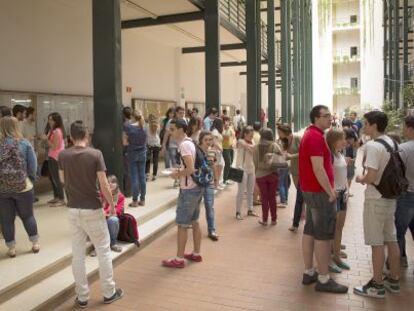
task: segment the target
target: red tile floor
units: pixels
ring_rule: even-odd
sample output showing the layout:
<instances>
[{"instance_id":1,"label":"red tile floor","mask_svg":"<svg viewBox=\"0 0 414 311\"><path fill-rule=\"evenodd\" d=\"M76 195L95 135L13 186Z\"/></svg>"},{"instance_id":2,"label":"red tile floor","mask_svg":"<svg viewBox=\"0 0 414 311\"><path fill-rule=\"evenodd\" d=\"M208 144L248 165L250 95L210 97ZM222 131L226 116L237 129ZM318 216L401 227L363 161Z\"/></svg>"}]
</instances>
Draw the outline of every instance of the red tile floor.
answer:
<instances>
[{"instance_id":1,"label":"red tile floor","mask_svg":"<svg viewBox=\"0 0 414 311\"><path fill-rule=\"evenodd\" d=\"M216 201L216 211L217 231L220 236L219 242L212 242L204 235L202 243L202 254L205 262L188 264L185 269L171 270L160 266L161 260L174 255L176 250L176 230L172 229L132 257L115 267L115 277L117 284L125 290L125 297L109 306L103 305L99 284L95 281L91 287L90 310L152 310L319 310L386 310L395 311L414 310L414 241L407 235L410 268L402 270L402 292L397 295L388 294L384 300L376 300L357 296L352 293L352 286L366 283L371 276L370 249L364 245L363 239L362 216L363 188L358 185L352 187L354 195L350 200L349 211L344 232L344 242L347 247L348 261L352 270L333 277L350 286L349 294L341 295L315 293L313 286L303 287L301 283L303 268L301 252L301 231L295 234L288 231L292 219L294 195L292 188L290 194L291 200L289 208L278 210L278 224L274 227L262 227L257 222L258 218L246 217L242 222L235 219L235 197L237 186L233 185L220 194ZM73 310L74 297L70 297L58 310ZM204 234L206 225L203 211L202 216L202 225ZM191 238L187 249L191 251Z\"/></svg>"}]
</instances>

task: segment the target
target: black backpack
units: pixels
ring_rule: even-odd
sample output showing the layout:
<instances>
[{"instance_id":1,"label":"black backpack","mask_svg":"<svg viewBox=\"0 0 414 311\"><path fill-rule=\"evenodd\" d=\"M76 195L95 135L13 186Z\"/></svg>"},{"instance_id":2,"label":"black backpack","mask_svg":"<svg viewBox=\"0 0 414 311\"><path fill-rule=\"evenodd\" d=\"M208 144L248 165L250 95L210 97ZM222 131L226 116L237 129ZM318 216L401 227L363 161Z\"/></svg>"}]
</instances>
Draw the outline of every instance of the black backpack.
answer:
<instances>
[{"instance_id":1,"label":"black backpack","mask_svg":"<svg viewBox=\"0 0 414 311\"><path fill-rule=\"evenodd\" d=\"M188 139L190 141L194 144L196 152L196 156L194 165L195 167L195 172L191 176L193 180L198 186L203 187L207 187L214 179L213 173L206 156L202 149L192 140ZM180 154L181 164L182 162L185 167L185 163ZM187 178L186 183L187 185Z\"/></svg>"},{"instance_id":2,"label":"black backpack","mask_svg":"<svg viewBox=\"0 0 414 311\"><path fill-rule=\"evenodd\" d=\"M380 181L378 185L375 185L376 189L380 192L383 198L390 199L394 199L398 197L402 193L407 191L409 185L408 181L405 176L406 167L399 154L398 144L393 140L394 146L394 150L384 139L377 139L374 141L383 145L390 154L390 158L385 168Z\"/></svg>"}]
</instances>

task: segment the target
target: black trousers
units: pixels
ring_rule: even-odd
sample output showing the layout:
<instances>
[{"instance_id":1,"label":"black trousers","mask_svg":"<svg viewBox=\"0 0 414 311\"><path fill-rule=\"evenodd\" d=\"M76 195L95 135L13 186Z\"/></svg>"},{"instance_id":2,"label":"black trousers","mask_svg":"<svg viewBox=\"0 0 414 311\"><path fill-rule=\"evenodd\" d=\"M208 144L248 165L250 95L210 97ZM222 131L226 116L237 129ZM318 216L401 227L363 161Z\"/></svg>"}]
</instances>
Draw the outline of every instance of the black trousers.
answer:
<instances>
[{"instance_id":1,"label":"black trousers","mask_svg":"<svg viewBox=\"0 0 414 311\"><path fill-rule=\"evenodd\" d=\"M59 174L58 163L55 159L49 157L48 162L49 178L51 182L53 190L54 198L61 200L64 200L64 194L62 185L59 178Z\"/></svg>"},{"instance_id":2,"label":"black trousers","mask_svg":"<svg viewBox=\"0 0 414 311\"><path fill-rule=\"evenodd\" d=\"M156 176L158 171L159 153L161 148L156 146L147 146L147 153L146 168L145 173L148 175L150 172L150 165L152 160L153 166L153 171L152 175L155 176Z\"/></svg>"}]
</instances>

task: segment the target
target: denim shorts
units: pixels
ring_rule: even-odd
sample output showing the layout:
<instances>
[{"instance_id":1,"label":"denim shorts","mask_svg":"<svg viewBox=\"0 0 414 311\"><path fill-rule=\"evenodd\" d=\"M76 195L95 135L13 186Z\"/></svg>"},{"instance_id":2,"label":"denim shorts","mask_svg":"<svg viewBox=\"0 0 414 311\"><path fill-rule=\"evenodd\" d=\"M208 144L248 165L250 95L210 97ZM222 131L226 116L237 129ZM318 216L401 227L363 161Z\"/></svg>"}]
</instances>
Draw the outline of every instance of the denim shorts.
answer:
<instances>
[{"instance_id":1,"label":"denim shorts","mask_svg":"<svg viewBox=\"0 0 414 311\"><path fill-rule=\"evenodd\" d=\"M176 224L183 226L190 226L194 223L198 222L200 211L200 204L202 196L202 189L198 186L191 189L180 189L180 191L177 203L176 218Z\"/></svg>"},{"instance_id":2,"label":"denim shorts","mask_svg":"<svg viewBox=\"0 0 414 311\"><path fill-rule=\"evenodd\" d=\"M333 240L335 231L336 221L336 202L329 202L329 196L324 192L303 192L304 200L307 206L306 211L306 221L304 229L304 234L314 237L314 239L319 240Z\"/></svg>"},{"instance_id":3,"label":"denim shorts","mask_svg":"<svg viewBox=\"0 0 414 311\"><path fill-rule=\"evenodd\" d=\"M347 200L346 202L347 191L345 190L338 190L336 191L337 197L337 202L336 206L337 208L337 212L342 211L346 211L347 209Z\"/></svg>"}]
</instances>

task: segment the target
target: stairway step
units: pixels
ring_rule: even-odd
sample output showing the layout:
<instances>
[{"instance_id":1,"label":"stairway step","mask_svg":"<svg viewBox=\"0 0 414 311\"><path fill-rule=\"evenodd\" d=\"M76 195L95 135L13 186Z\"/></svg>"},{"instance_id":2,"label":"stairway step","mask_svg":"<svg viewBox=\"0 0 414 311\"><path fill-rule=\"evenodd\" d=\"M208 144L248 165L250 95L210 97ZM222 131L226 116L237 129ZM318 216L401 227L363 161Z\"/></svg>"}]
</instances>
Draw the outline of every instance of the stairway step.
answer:
<instances>
[{"instance_id":1,"label":"stairway step","mask_svg":"<svg viewBox=\"0 0 414 311\"><path fill-rule=\"evenodd\" d=\"M52 310L58 306L63 299L74 294L74 283L71 266L67 266L58 272L47 277L23 291L20 292L10 299L0 304L0 310L17 310L21 311L30 310ZM175 216L175 207L166 210L162 213L141 225L139 228L140 233L141 247L137 248L134 244L124 244L122 253L113 253L114 266L121 259L134 254L147 245L158 236L163 233L174 224ZM86 261L86 271L90 280L98 276L98 259L87 256Z\"/></svg>"}]
</instances>

